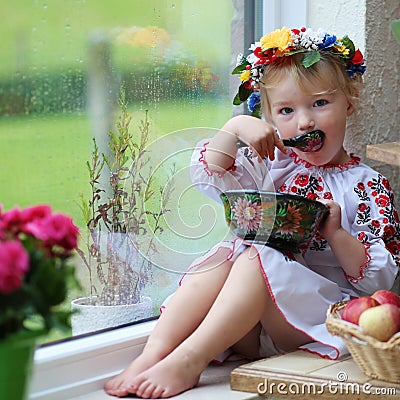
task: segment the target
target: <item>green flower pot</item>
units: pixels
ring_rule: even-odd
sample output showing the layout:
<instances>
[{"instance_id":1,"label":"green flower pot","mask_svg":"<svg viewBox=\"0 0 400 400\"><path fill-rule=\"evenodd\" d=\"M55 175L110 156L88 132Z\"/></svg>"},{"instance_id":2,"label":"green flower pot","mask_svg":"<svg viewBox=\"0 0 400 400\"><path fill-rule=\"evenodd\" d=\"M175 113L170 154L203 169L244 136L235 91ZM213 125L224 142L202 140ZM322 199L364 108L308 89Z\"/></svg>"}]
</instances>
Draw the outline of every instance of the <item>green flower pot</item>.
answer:
<instances>
[{"instance_id":1,"label":"green flower pot","mask_svg":"<svg viewBox=\"0 0 400 400\"><path fill-rule=\"evenodd\" d=\"M28 398L28 390L32 367L35 347L37 335L29 337L8 339L4 340L0 340L0 399L9 400L24 400Z\"/></svg>"}]
</instances>

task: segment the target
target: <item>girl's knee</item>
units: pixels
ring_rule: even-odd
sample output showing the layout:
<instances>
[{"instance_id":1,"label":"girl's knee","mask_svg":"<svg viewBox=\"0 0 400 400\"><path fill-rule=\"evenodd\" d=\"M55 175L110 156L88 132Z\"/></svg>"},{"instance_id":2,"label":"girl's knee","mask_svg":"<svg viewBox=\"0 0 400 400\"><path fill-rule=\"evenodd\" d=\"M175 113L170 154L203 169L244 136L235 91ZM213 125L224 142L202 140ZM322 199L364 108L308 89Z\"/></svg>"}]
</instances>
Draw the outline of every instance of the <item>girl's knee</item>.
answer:
<instances>
[{"instance_id":1,"label":"girl's knee","mask_svg":"<svg viewBox=\"0 0 400 400\"><path fill-rule=\"evenodd\" d=\"M261 263L259 257L258 251L253 247L248 247L247 249L240 254L234 263L235 268L245 268L247 269L252 268L256 269L261 270Z\"/></svg>"}]
</instances>

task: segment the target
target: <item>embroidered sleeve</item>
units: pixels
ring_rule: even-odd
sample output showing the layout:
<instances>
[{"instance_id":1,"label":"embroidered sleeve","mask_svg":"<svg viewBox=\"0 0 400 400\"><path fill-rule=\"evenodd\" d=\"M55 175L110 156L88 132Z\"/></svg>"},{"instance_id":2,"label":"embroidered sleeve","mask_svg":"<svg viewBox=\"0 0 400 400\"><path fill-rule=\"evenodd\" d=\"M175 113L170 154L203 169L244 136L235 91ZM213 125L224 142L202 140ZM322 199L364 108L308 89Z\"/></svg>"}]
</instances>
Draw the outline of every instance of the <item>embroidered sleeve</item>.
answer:
<instances>
[{"instance_id":1,"label":"embroidered sleeve","mask_svg":"<svg viewBox=\"0 0 400 400\"><path fill-rule=\"evenodd\" d=\"M206 150L206 146L210 143L208 141L203 143L203 147L200 151L200 156L198 161L204 165L204 171L208 174L206 175L211 176L214 174L221 178L229 171L235 171L236 167L235 166L235 160L234 160L232 165L225 171L223 173L211 170L208 165L206 160L205 159L204 154Z\"/></svg>"},{"instance_id":2,"label":"embroidered sleeve","mask_svg":"<svg viewBox=\"0 0 400 400\"><path fill-rule=\"evenodd\" d=\"M345 277L354 285L366 292L372 292L379 288L385 288L390 289L398 272L400 265L400 226L398 213L395 207L394 196L387 179L380 174L376 174L370 179L365 182L359 181L354 188L358 201L355 220L353 226L358 240L363 243L366 251L367 261L364 265L360 266L360 272L358 277Z\"/></svg>"},{"instance_id":3,"label":"embroidered sleeve","mask_svg":"<svg viewBox=\"0 0 400 400\"><path fill-rule=\"evenodd\" d=\"M192 155L191 162L190 173L192 182L196 188L220 203L220 193L232 189L242 189L265 190L266 184L271 181L266 163L262 162L255 162L253 158L248 153L246 148L239 149L236 156L236 159L230 168L222 173L215 172L208 166L204 156L207 149L208 140L204 140L197 145Z\"/></svg>"},{"instance_id":4,"label":"embroidered sleeve","mask_svg":"<svg viewBox=\"0 0 400 400\"><path fill-rule=\"evenodd\" d=\"M370 260L371 262L371 257L369 253L369 247L370 247L368 243L363 243L364 245L365 252L366 258L366 262L360 266L359 273L360 274L356 277L353 277L344 272L345 277L353 284L357 284L359 280L363 279L364 277L364 270L368 267Z\"/></svg>"}]
</instances>

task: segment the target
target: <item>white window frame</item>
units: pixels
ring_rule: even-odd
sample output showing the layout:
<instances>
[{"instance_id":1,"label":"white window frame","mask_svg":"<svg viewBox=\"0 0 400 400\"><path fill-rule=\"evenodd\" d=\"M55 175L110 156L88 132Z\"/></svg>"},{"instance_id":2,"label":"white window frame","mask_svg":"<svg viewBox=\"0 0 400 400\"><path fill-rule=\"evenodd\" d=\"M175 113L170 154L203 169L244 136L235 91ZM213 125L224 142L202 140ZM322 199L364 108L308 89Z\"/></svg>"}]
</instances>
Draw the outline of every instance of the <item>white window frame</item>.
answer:
<instances>
[{"instance_id":1,"label":"white window frame","mask_svg":"<svg viewBox=\"0 0 400 400\"><path fill-rule=\"evenodd\" d=\"M100 390L106 381L121 371L136 357L140 354L148 337L157 322L153 320L101 333L89 335L42 347L36 350L34 360L34 365L29 394L29 400L68 400Z\"/></svg>"},{"instance_id":2,"label":"white window frame","mask_svg":"<svg viewBox=\"0 0 400 400\"><path fill-rule=\"evenodd\" d=\"M307 26L308 24L308 0L264 0L262 5L263 11L263 22L262 24L263 34L267 33L284 26L291 28Z\"/></svg>"},{"instance_id":3,"label":"white window frame","mask_svg":"<svg viewBox=\"0 0 400 400\"><path fill-rule=\"evenodd\" d=\"M39 348L35 352L33 372L29 395L29 400L68 400L100 390L106 381L121 371L136 357L140 354L148 337L155 325L156 321L149 321L109 331L71 339ZM307 26L308 0L263 0L262 7L263 20L262 24L263 34L283 26L294 27Z\"/></svg>"}]
</instances>

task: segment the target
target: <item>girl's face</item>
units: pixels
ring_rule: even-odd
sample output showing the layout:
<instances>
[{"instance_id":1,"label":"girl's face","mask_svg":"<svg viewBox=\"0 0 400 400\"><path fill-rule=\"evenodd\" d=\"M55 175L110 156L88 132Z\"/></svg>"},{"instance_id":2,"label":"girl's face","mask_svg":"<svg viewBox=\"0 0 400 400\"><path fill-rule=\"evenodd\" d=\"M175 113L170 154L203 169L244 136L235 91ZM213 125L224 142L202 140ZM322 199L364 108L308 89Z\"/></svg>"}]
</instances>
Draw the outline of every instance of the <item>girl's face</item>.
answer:
<instances>
[{"instance_id":1,"label":"girl's face","mask_svg":"<svg viewBox=\"0 0 400 400\"><path fill-rule=\"evenodd\" d=\"M343 92L337 91L324 94L312 94L323 92L320 87L309 84L305 87L306 91L301 90L291 75L287 74L283 80L275 87L268 89L268 95L271 108L270 121L278 130L281 137L287 139L318 129L325 133L325 139L322 148L316 152L303 152L296 148L292 149L300 158L314 165L337 164L342 164L350 160L343 147L347 117L353 113L354 109Z\"/></svg>"}]
</instances>

